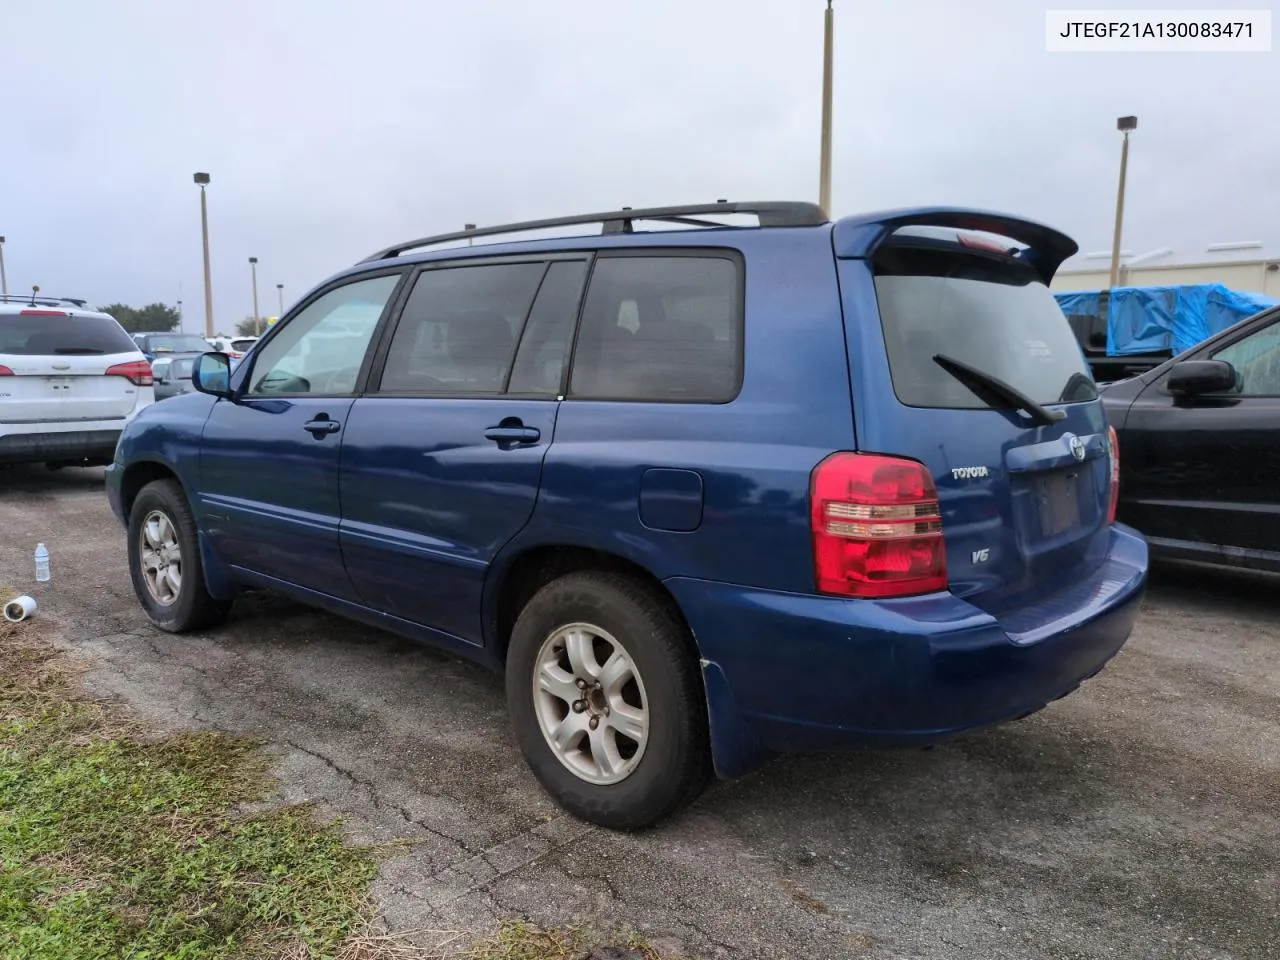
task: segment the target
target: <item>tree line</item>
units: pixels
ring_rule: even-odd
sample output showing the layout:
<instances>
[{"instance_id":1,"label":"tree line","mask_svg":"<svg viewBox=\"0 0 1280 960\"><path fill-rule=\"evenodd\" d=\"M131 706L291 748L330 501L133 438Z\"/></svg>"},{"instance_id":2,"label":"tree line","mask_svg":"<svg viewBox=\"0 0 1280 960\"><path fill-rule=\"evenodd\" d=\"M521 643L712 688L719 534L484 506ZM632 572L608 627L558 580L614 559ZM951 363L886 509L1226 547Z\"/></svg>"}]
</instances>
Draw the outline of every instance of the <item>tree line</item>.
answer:
<instances>
[{"instance_id":1,"label":"tree line","mask_svg":"<svg viewBox=\"0 0 1280 960\"><path fill-rule=\"evenodd\" d=\"M100 312L108 314L115 318L128 333L160 332L172 332L180 326L181 316L175 308L162 303L152 303L137 309L119 302L95 308ZM235 325L235 336L252 336L256 334L254 318L248 317ZM265 318L261 323L262 331L266 332Z\"/></svg>"}]
</instances>

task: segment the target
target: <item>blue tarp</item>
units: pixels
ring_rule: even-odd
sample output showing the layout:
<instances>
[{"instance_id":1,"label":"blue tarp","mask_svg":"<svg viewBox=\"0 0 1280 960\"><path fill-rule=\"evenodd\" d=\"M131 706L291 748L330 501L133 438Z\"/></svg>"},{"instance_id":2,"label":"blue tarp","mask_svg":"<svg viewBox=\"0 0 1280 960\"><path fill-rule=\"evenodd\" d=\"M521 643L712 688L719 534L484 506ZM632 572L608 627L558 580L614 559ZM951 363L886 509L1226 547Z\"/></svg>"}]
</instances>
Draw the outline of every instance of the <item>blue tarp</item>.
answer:
<instances>
[{"instance_id":1,"label":"blue tarp","mask_svg":"<svg viewBox=\"0 0 1280 960\"><path fill-rule=\"evenodd\" d=\"M1168 351L1179 354L1232 325L1276 303L1273 299L1259 294L1237 292L1221 284L1138 287L1118 287L1111 291L1107 322L1107 355L1119 356ZM1054 294L1066 316L1099 316L1102 291L1074 291Z\"/></svg>"}]
</instances>

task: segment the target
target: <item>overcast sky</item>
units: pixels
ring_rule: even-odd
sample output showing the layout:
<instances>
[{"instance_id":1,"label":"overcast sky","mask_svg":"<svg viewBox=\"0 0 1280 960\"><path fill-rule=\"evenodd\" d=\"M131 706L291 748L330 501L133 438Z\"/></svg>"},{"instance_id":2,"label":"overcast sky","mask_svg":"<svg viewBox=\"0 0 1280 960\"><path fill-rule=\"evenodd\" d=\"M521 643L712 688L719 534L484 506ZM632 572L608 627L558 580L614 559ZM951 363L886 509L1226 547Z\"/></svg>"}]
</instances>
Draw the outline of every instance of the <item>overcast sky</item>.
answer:
<instances>
[{"instance_id":1,"label":"overcast sky","mask_svg":"<svg viewBox=\"0 0 1280 960\"><path fill-rule=\"evenodd\" d=\"M276 312L276 283L285 284L286 304L331 273L391 242L462 226L617 207L730 199L817 199L823 0L204 0L0 0L4 48L0 103L0 217L11 293L31 288L104 303L183 302L187 329L203 329L199 201L191 173L208 170L215 315L223 332L252 311L248 256L258 256L263 315ZM1044 9L1070 5L1020 0L836 0L833 213L930 203L973 205L1030 215L1066 230L1088 251L1110 246L1120 142L1115 117L1135 113L1141 121L1132 143L1124 246L1138 252L1170 245L1181 259L1199 259L1210 241L1280 240L1280 54L1050 54L1045 51Z\"/></svg>"}]
</instances>

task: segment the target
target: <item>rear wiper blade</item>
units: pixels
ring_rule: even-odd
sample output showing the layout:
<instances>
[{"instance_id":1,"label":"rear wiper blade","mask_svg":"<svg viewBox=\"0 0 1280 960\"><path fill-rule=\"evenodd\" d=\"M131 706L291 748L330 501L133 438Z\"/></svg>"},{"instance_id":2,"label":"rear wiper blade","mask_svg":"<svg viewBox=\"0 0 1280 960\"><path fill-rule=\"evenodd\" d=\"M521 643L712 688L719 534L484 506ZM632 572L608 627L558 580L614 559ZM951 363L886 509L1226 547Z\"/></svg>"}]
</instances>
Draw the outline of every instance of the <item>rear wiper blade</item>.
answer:
<instances>
[{"instance_id":1,"label":"rear wiper blade","mask_svg":"<svg viewBox=\"0 0 1280 960\"><path fill-rule=\"evenodd\" d=\"M1024 411L1034 420L1043 425L1051 425L1065 418L1065 411L1048 409L1014 387L986 372L944 354L935 354L933 360L946 371L954 376L990 406L1000 410L1002 402Z\"/></svg>"},{"instance_id":2,"label":"rear wiper blade","mask_svg":"<svg viewBox=\"0 0 1280 960\"><path fill-rule=\"evenodd\" d=\"M95 348L64 347L53 350L55 355L103 355L105 351Z\"/></svg>"}]
</instances>

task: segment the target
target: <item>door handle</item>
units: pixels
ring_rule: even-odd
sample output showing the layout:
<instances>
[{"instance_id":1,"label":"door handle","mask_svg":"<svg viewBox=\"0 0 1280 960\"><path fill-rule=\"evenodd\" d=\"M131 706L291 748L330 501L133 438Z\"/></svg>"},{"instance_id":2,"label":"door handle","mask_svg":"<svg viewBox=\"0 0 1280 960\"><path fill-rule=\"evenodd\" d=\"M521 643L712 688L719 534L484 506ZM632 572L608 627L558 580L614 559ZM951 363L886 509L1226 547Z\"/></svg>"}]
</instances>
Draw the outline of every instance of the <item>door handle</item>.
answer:
<instances>
[{"instance_id":1,"label":"door handle","mask_svg":"<svg viewBox=\"0 0 1280 960\"><path fill-rule=\"evenodd\" d=\"M484 435L486 438L501 444L521 444L534 443L540 440L541 433L538 428L521 425L504 424L486 428Z\"/></svg>"},{"instance_id":2,"label":"door handle","mask_svg":"<svg viewBox=\"0 0 1280 960\"><path fill-rule=\"evenodd\" d=\"M304 424L304 429L311 433L316 439L320 439L324 436L338 432L340 428L340 422L326 418L319 418L309 421Z\"/></svg>"}]
</instances>

